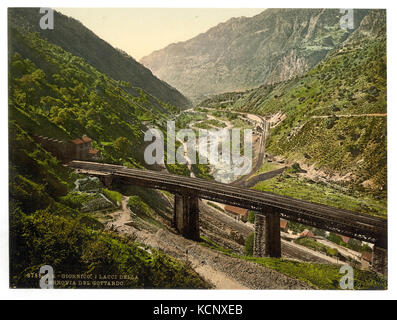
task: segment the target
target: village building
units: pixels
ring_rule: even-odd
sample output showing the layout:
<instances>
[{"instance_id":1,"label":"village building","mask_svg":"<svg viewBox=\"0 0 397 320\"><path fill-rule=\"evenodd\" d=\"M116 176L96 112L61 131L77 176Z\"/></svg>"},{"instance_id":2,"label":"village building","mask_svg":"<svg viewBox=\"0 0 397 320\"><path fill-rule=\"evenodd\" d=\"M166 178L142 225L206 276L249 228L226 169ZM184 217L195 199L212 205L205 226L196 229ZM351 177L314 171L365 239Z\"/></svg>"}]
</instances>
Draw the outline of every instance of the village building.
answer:
<instances>
[{"instance_id":1,"label":"village building","mask_svg":"<svg viewBox=\"0 0 397 320\"><path fill-rule=\"evenodd\" d=\"M347 236L342 235L338 235L346 245L347 244L350 242L351 238Z\"/></svg>"},{"instance_id":2,"label":"village building","mask_svg":"<svg viewBox=\"0 0 397 320\"><path fill-rule=\"evenodd\" d=\"M283 219L280 219L280 230L284 232L288 232L288 221Z\"/></svg>"},{"instance_id":3,"label":"village building","mask_svg":"<svg viewBox=\"0 0 397 320\"><path fill-rule=\"evenodd\" d=\"M372 252L364 251L361 256L361 263L362 269L366 270L370 270L372 265L372 256L373 256Z\"/></svg>"},{"instance_id":4,"label":"village building","mask_svg":"<svg viewBox=\"0 0 397 320\"><path fill-rule=\"evenodd\" d=\"M224 210L225 208L225 213L226 213L233 218L240 221L246 222L248 219L248 210L246 209L233 206L229 205L225 205Z\"/></svg>"},{"instance_id":5,"label":"village building","mask_svg":"<svg viewBox=\"0 0 397 320\"><path fill-rule=\"evenodd\" d=\"M83 137L79 138L69 141L64 141L51 138L43 136L35 136L34 138L36 142L40 144L43 148L49 152L57 158L62 161L81 160L99 160L101 156L99 150L91 148L92 139L85 135Z\"/></svg>"},{"instance_id":6,"label":"village building","mask_svg":"<svg viewBox=\"0 0 397 320\"><path fill-rule=\"evenodd\" d=\"M93 149L92 147L89 151L89 158L93 160L100 160L101 158L101 154L99 150L97 149Z\"/></svg>"},{"instance_id":7,"label":"village building","mask_svg":"<svg viewBox=\"0 0 397 320\"><path fill-rule=\"evenodd\" d=\"M300 235L300 237L305 238L315 238L315 236L313 232L307 229L305 229Z\"/></svg>"}]
</instances>

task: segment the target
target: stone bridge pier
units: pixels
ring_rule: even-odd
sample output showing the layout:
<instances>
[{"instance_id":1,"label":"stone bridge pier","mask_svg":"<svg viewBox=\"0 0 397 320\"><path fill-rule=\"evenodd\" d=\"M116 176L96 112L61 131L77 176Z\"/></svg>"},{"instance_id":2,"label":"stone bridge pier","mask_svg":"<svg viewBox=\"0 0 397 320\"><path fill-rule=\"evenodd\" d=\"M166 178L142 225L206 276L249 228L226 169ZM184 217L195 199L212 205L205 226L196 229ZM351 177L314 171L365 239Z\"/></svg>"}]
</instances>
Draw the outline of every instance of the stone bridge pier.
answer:
<instances>
[{"instance_id":1,"label":"stone bridge pier","mask_svg":"<svg viewBox=\"0 0 397 320\"><path fill-rule=\"evenodd\" d=\"M377 272L385 276L387 276L388 270L388 258L387 249L382 248L376 245L373 247L372 264L372 268Z\"/></svg>"},{"instance_id":2,"label":"stone bridge pier","mask_svg":"<svg viewBox=\"0 0 397 320\"><path fill-rule=\"evenodd\" d=\"M102 175L100 177L100 181L102 182L105 187L110 188L112 185L114 179L113 175L109 173L110 174Z\"/></svg>"},{"instance_id":3,"label":"stone bridge pier","mask_svg":"<svg viewBox=\"0 0 397 320\"><path fill-rule=\"evenodd\" d=\"M279 213L275 212L270 209L267 209L263 212L255 214L255 225L254 242L253 253L255 257L266 257L281 258L281 245L280 222L280 218Z\"/></svg>"},{"instance_id":4,"label":"stone bridge pier","mask_svg":"<svg viewBox=\"0 0 397 320\"><path fill-rule=\"evenodd\" d=\"M196 241L200 241L199 218L199 199L196 195L189 193L184 194L175 194L174 197L175 201L174 206L174 217L173 222L174 226L181 235L188 239Z\"/></svg>"}]
</instances>

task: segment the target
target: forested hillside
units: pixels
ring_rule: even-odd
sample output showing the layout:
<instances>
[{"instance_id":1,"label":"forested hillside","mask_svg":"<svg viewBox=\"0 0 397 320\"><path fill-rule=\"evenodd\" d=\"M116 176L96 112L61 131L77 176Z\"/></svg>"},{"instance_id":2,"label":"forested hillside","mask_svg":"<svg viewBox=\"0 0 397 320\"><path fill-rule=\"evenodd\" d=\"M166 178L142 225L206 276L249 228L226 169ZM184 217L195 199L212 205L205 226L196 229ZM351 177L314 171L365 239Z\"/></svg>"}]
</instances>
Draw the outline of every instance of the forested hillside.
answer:
<instances>
[{"instance_id":1,"label":"forested hillside","mask_svg":"<svg viewBox=\"0 0 397 320\"><path fill-rule=\"evenodd\" d=\"M161 101L140 88L134 88L135 95L130 94L131 83L115 80L96 69L85 60L44 39L37 33L28 32L24 27L11 22L9 32L9 140L10 234L10 286L15 287L38 287L38 279L31 278L29 274L37 274L42 265L51 265L57 274L82 274L86 275L117 274L126 276L126 280L118 287L205 288L209 285L185 264L155 250L147 248L134 241L106 231L96 218L80 211L65 196L75 187L74 183L78 176L62 166L60 162L34 141L33 135L41 135L64 140L74 139L86 134L95 141L94 146L101 150L103 161L135 167L142 166L142 149L144 121L161 125L167 117L177 110L176 106Z\"/></svg>"},{"instance_id":2,"label":"forested hillside","mask_svg":"<svg viewBox=\"0 0 397 320\"><path fill-rule=\"evenodd\" d=\"M132 86L126 89L131 95L139 95L139 91L135 88L141 88L153 96L165 102L176 106L180 108L186 108L191 104L182 94L165 82L158 79L146 68L124 52L115 48L97 36L78 21L70 17L65 16L58 12L54 12L54 30L42 30L39 25L39 21L43 15L39 13L39 8L11 8L8 15L9 24L22 30L32 32L38 32L42 38L47 40L53 44L57 45L75 56L82 58L88 63L99 71L106 74L116 80L129 82ZM14 46L18 48L18 52L23 49L18 47L18 43L13 43ZM37 64L39 61L32 60Z\"/></svg>"},{"instance_id":3,"label":"forested hillside","mask_svg":"<svg viewBox=\"0 0 397 320\"><path fill-rule=\"evenodd\" d=\"M320 169L346 177L346 183L355 188L368 191L382 198L386 198L387 178L386 129L387 122L386 111L386 49L385 10L373 10L362 22L359 28L346 41L344 45L330 52L326 59L301 77L271 85L263 85L258 88L244 92L223 94L202 102L199 106L209 106L221 109L229 109L251 112L269 116L277 114L282 121L273 128L267 142L267 152L300 162L306 163Z\"/></svg>"}]
</instances>

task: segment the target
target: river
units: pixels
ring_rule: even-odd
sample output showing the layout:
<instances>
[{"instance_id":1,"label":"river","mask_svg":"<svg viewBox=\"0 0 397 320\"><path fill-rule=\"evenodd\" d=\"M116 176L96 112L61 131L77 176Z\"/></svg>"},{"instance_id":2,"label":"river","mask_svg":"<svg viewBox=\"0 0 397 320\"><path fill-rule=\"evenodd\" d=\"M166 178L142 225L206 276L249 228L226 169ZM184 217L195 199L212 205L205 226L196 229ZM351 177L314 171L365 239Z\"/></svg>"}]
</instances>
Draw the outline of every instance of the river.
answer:
<instances>
[{"instance_id":1,"label":"river","mask_svg":"<svg viewBox=\"0 0 397 320\"><path fill-rule=\"evenodd\" d=\"M252 163L251 166L252 170L246 174L248 176L252 171L257 170L257 163L261 165L264 154L264 141L265 137L264 130L266 123L263 117L256 115L247 113L233 112L246 117L248 121L251 121L253 128L262 127L263 133L258 132L254 135L252 135L252 161L253 163L256 155L256 164ZM242 177L241 175L237 174L239 167L241 170L241 164L231 161L222 161L221 151L219 153L219 161L213 161L209 163L212 175L216 181L227 183L231 183ZM205 148L199 148L198 138L196 141L196 153L208 159L208 150L215 150L225 142L229 139L229 135L221 135L216 139L207 139ZM225 128L214 128L214 130L218 130L222 129L231 131L234 127L232 122L228 120L218 118L207 113L207 119L190 123L189 126L192 129L199 129L194 126L207 120L215 120L225 123ZM196 177L192 171L192 161L188 154L188 145L186 141L178 140L183 144L184 154L184 158L186 159L186 163L190 171L190 177ZM247 157L244 157L245 163L247 163ZM194 111L188 110L191 112L196 112ZM244 160L241 157L240 160Z\"/></svg>"}]
</instances>

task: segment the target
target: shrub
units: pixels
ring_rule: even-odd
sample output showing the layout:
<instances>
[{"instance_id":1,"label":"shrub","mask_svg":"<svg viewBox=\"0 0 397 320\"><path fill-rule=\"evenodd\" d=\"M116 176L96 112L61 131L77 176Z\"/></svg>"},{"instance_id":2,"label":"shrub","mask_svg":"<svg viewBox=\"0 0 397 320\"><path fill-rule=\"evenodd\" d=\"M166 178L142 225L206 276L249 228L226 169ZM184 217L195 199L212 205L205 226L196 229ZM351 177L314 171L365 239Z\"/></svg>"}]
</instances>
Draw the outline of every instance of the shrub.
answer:
<instances>
[{"instance_id":1,"label":"shrub","mask_svg":"<svg viewBox=\"0 0 397 320\"><path fill-rule=\"evenodd\" d=\"M149 206L145 203L142 200L139 196L131 196L128 201L128 206L132 212L136 214L137 215L147 215L150 210Z\"/></svg>"},{"instance_id":2,"label":"shrub","mask_svg":"<svg viewBox=\"0 0 397 320\"><path fill-rule=\"evenodd\" d=\"M337 118L335 116L331 116L333 117L327 118L326 123L326 128L328 129L332 129L334 126L336 122Z\"/></svg>"},{"instance_id":3,"label":"shrub","mask_svg":"<svg viewBox=\"0 0 397 320\"><path fill-rule=\"evenodd\" d=\"M78 219L67 217L59 217L48 210L38 211L31 215L26 215L19 211L13 211L10 238L11 246L11 259L13 263L11 267L11 286L21 288L38 287L38 280L27 277L28 273L38 272L40 266L47 264L52 266L57 274L67 273L74 274L121 274L127 276L120 287L127 288L209 288L208 284L188 266L154 249L144 247L138 243L122 238L117 235L100 231L101 225L92 218L83 216ZM95 288L95 283L90 286ZM74 286L71 283L68 287Z\"/></svg>"},{"instance_id":4,"label":"shrub","mask_svg":"<svg viewBox=\"0 0 397 320\"><path fill-rule=\"evenodd\" d=\"M302 170L299 164L300 163L296 163L296 161L291 167L292 171L291 169L291 173L295 173L303 171Z\"/></svg>"},{"instance_id":5,"label":"shrub","mask_svg":"<svg viewBox=\"0 0 397 320\"><path fill-rule=\"evenodd\" d=\"M248 218L248 222L252 223L252 225L255 221L255 212L253 211L249 211Z\"/></svg>"},{"instance_id":6,"label":"shrub","mask_svg":"<svg viewBox=\"0 0 397 320\"><path fill-rule=\"evenodd\" d=\"M75 209L79 209L82 207L83 203L87 201L91 198L89 194L85 193L77 192L70 192L65 196L60 198L61 203L62 203L70 207Z\"/></svg>"},{"instance_id":7,"label":"shrub","mask_svg":"<svg viewBox=\"0 0 397 320\"><path fill-rule=\"evenodd\" d=\"M106 189L102 189L102 191L106 197L112 201L115 205L120 205L122 201L122 194L119 193L119 192Z\"/></svg>"},{"instance_id":8,"label":"shrub","mask_svg":"<svg viewBox=\"0 0 397 320\"><path fill-rule=\"evenodd\" d=\"M92 192L93 191L97 191L103 186L99 179L96 177L86 177L88 178L79 179L75 181L75 183L77 186L77 190L82 191Z\"/></svg>"},{"instance_id":9,"label":"shrub","mask_svg":"<svg viewBox=\"0 0 397 320\"><path fill-rule=\"evenodd\" d=\"M253 252L254 238L254 233L252 232L248 237L245 242L245 255L249 256L253 256Z\"/></svg>"}]
</instances>

